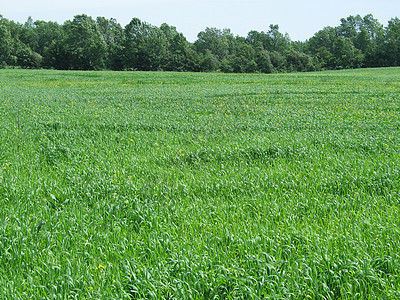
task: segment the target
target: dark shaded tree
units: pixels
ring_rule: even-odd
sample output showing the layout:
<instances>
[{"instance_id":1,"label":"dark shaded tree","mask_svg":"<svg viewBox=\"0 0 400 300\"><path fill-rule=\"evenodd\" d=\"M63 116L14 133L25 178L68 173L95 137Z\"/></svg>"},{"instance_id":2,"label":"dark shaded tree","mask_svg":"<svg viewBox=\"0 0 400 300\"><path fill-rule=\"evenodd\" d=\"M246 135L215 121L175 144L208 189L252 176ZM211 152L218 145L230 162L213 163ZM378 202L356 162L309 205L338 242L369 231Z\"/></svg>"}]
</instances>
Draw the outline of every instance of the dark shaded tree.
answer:
<instances>
[{"instance_id":1,"label":"dark shaded tree","mask_svg":"<svg viewBox=\"0 0 400 300\"><path fill-rule=\"evenodd\" d=\"M388 26L385 29L385 39L382 47L385 51L387 55L387 59L388 61L387 66L400 66L400 19L396 17L396 18L392 19L388 22Z\"/></svg>"},{"instance_id":2,"label":"dark shaded tree","mask_svg":"<svg viewBox=\"0 0 400 300\"><path fill-rule=\"evenodd\" d=\"M219 62L217 57L208 49L206 49L205 54L201 54L200 57L200 71L205 72L209 72L216 71L219 65Z\"/></svg>"},{"instance_id":3,"label":"dark shaded tree","mask_svg":"<svg viewBox=\"0 0 400 300\"><path fill-rule=\"evenodd\" d=\"M278 25L271 24L266 32L250 31L246 37L234 36L229 29L207 28L198 34L198 39L193 43L189 43L182 33L178 32L176 27L164 23L159 28L135 18L123 29L116 20L99 17L95 20L86 15L79 15L61 25L54 22L36 21L29 17L23 25L6 19L0 16L0 67L15 66L26 68L44 68L95 70L103 69L122 70L157 70L180 71L217 71L243 73L258 72L267 73L293 71L311 71L315 70L387 66L398 66L400 62L400 22L398 18L391 19L385 28L370 14L363 17L359 15L342 18L339 27L326 27L316 33L306 42L291 42L289 35L281 33Z\"/></svg>"},{"instance_id":4,"label":"dark shaded tree","mask_svg":"<svg viewBox=\"0 0 400 300\"><path fill-rule=\"evenodd\" d=\"M97 17L96 22L99 31L103 39L106 44L107 49L106 53L105 64L108 69L117 70L122 70L124 67L124 49L123 45L124 39L124 32L122 27L114 18L108 19L101 17Z\"/></svg>"},{"instance_id":5,"label":"dark shaded tree","mask_svg":"<svg viewBox=\"0 0 400 300\"><path fill-rule=\"evenodd\" d=\"M126 68L137 70L161 70L167 49L167 39L162 30L145 22L143 22L137 18L133 18L129 24L125 27L124 34L124 44L125 62L124 64Z\"/></svg>"},{"instance_id":6,"label":"dark shaded tree","mask_svg":"<svg viewBox=\"0 0 400 300\"><path fill-rule=\"evenodd\" d=\"M219 60L221 60L231 52L230 50L231 42L232 44L233 35L229 29L223 29L223 30L215 28L206 28L205 30L200 32L197 39L194 44L197 52L205 55L208 51Z\"/></svg>"},{"instance_id":7,"label":"dark shaded tree","mask_svg":"<svg viewBox=\"0 0 400 300\"><path fill-rule=\"evenodd\" d=\"M267 34L270 38L271 42L271 44L270 48L265 48L270 51L275 51L281 53L282 53L290 47L291 42L290 38L288 34L283 34L279 31L279 27L278 25L270 24L270 29L267 33Z\"/></svg>"},{"instance_id":8,"label":"dark shaded tree","mask_svg":"<svg viewBox=\"0 0 400 300\"><path fill-rule=\"evenodd\" d=\"M7 20L5 19L0 15L0 64L3 68L4 67L8 65L14 65L16 62L16 58L13 54L13 47L14 41L10 32L7 25Z\"/></svg>"},{"instance_id":9,"label":"dark shaded tree","mask_svg":"<svg viewBox=\"0 0 400 300\"><path fill-rule=\"evenodd\" d=\"M63 26L62 39L58 41L54 41L50 47L49 52L54 56L53 67L60 69L96 70L103 69L105 66L105 62L107 51L107 46L95 21L90 17L86 15L76 15L72 21L66 21Z\"/></svg>"},{"instance_id":10,"label":"dark shaded tree","mask_svg":"<svg viewBox=\"0 0 400 300\"><path fill-rule=\"evenodd\" d=\"M339 37L335 40L333 46L333 50L332 54L333 54L331 65L338 69L349 68L358 68L362 66L363 56L360 50L356 49L349 38Z\"/></svg>"},{"instance_id":11,"label":"dark shaded tree","mask_svg":"<svg viewBox=\"0 0 400 300\"><path fill-rule=\"evenodd\" d=\"M255 48L255 61L257 64L257 68L259 72L266 73L273 73L274 71L274 67L272 63L271 62L270 53L267 51L260 45L260 46Z\"/></svg>"},{"instance_id":12,"label":"dark shaded tree","mask_svg":"<svg viewBox=\"0 0 400 300\"><path fill-rule=\"evenodd\" d=\"M170 26L164 22L160 27L160 29L166 38L167 42L167 48L164 61L163 62L163 69L170 71L184 71L190 69L188 65L188 54L189 44L183 34L178 32L174 26Z\"/></svg>"},{"instance_id":13,"label":"dark shaded tree","mask_svg":"<svg viewBox=\"0 0 400 300\"><path fill-rule=\"evenodd\" d=\"M316 69L313 63L313 61L311 57L303 53L297 51L293 49L289 50L285 53L286 66L286 70L289 71L294 72L315 71Z\"/></svg>"},{"instance_id":14,"label":"dark shaded tree","mask_svg":"<svg viewBox=\"0 0 400 300\"><path fill-rule=\"evenodd\" d=\"M249 32L246 38L247 43L248 43L254 47L263 47L261 48L267 51L273 51L275 50L273 45L274 43L272 37L268 34L264 32L259 32L254 30Z\"/></svg>"},{"instance_id":15,"label":"dark shaded tree","mask_svg":"<svg viewBox=\"0 0 400 300\"><path fill-rule=\"evenodd\" d=\"M332 27L326 27L316 33L307 41L305 45L305 49L306 53L312 55L316 60L318 65L323 69L328 68L326 69L334 68L333 61L333 48L334 43L338 37L336 29Z\"/></svg>"},{"instance_id":16,"label":"dark shaded tree","mask_svg":"<svg viewBox=\"0 0 400 300\"><path fill-rule=\"evenodd\" d=\"M270 59L274 69L277 72L282 72L286 71L286 61L284 55L276 51L272 51L271 53L270 51Z\"/></svg>"}]
</instances>

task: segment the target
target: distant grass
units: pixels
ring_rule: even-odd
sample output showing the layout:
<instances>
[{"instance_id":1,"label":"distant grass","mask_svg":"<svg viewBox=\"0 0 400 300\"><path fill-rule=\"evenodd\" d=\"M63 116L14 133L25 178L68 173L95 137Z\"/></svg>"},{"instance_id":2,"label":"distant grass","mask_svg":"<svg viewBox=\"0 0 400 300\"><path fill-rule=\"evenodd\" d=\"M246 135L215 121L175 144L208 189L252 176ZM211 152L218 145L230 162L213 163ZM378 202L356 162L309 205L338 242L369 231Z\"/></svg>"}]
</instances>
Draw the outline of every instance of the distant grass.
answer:
<instances>
[{"instance_id":1,"label":"distant grass","mask_svg":"<svg viewBox=\"0 0 400 300\"><path fill-rule=\"evenodd\" d=\"M19 70L0 70L0 299L130 299L235 299L400 299L400 227L399 210L400 186L400 68L390 68L296 74L258 75L143 72L74 72Z\"/></svg>"}]
</instances>

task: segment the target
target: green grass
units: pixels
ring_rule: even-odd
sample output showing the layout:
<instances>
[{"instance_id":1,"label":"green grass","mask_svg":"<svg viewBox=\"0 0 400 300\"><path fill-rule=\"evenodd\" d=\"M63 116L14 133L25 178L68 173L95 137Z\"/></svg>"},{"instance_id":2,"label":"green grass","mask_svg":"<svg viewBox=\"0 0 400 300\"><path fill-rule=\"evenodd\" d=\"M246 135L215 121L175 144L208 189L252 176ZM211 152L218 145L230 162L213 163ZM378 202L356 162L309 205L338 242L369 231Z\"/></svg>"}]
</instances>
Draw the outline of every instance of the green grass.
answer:
<instances>
[{"instance_id":1,"label":"green grass","mask_svg":"<svg viewBox=\"0 0 400 300\"><path fill-rule=\"evenodd\" d=\"M400 299L400 293L400 129L400 68L297 74L258 75L122 72L74 72L19 70L0 70L0 299L172 299Z\"/></svg>"}]
</instances>

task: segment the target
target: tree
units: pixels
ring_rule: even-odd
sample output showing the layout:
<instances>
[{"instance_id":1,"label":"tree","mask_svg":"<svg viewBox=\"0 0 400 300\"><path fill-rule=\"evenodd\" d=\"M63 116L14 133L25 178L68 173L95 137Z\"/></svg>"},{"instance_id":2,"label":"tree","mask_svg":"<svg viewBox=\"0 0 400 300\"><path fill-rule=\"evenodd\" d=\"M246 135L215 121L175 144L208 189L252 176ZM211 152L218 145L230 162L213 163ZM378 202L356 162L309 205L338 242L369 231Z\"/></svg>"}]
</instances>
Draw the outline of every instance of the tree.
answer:
<instances>
[{"instance_id":1,"label":"tree","mask_svg":"<svg viewBox=\"0 0 400 300\"><path fill-rule=\"evenodd\" d=\"M249 44L247 43L245 38L241 37L236 37L235 39L234 56L230 58L231 64L232 64L232 68L235 73L252 73L256 71L258 67L255 61L255 57L256 57L254 48Z\"/></svg>"},{"instance_id":2,"label":"tree","mask_svg":"<svg viewBox=\"0 0 400 300\"><path fill-rule=\"evenodd\" d=\"M25 68L38 68L41 66L42 62L43 59L41 55L34 51L27 45L23 43L19 41L18 40L16 49L17 64L22 67Z\"/></svg>"},{"instance_id":3,"label":"tree","mask_svg":"<svg viewBox=\"0 0 400 300\"><path fill-rule=\"evenodd\" d=\"M306 42L305 47L306 53L311 55L315 58L317 66L323 69L331 69L342 68L352 63L352 57L355 56L354 51L355 51L354 46L349 38L345 38L339 35L339 30L336 28L330 27L326 27L316 33ZM348 47L345 49L340 47Z\"/></svg>"},{"instance_id":4,"label":"tree","mask_svg":"<svg viewBox=\"0 0 400 300\"><path fill-rule=\"evenodd\" d=\"M24 43L28 45L32 50L40 55L43 59L41 65L43 67L52 67L53 57L49 49L54 41L58 41L62 39L63 35L63 31L62 26L55 22L36 21L32 24L33 23L28 21L25 25L23 31L24 39L22 39ZM26 26L28 22L29 26Z\"/></svg>"},{"instance_id":5,"label":"tree","mask_svg":"<svg viewBox=\"0 0 400 300\"><path fill-rule=\"evenodd\" d=\"M158 28L140 20L137 18L133 18L129 24L125 26L124 35L125 59L125 66L128 68L140 70L158 70L162 67L167 48L167 40L163 32Z\"/></svg>"},{"instance_id":6,"label":"tree","mask_svg":"<svg viewBox=\"0 0 400 300\"><path fill-rule=\"evenodd\" d=\"M86 15L79 15L61 25L54 22L34 21L30 16L24 24L17 23L0 16L0 67L13 66L20 66L25 68L88 69L94 70L106 68L116 70L130 69L142 70L194 71L253 72L310 71L318 69L332 69L385 66L400 66L400 20L396 18L390 20L385 28L370 14L363 17L359 15L342 18L339 27L326 27L316 33L307 42L292 42L288 34L281 34L278 25L271 24L266 32L250 31L246 37L234 36L229 29L207 28L198 34L198 39L193 43L189 43L182 33L177 32L177 28L164 23L159 28L135 18L123 29L116 20L99 17L95 20Z\"/></svg>"},{"instance_id":7,"label":"tree","mask_svg":"<svg viewBox=\"0 0 400 300\"><path fill-rule=\"evenodd\" d=\"M255 61L257 65L258 70L263 73L273 73L274 71L274 66L272 65L270 55L268 51L267 51L260 45L260 46L255 48Z\"/></svg>"},{"instance_id":8,"label":"tree","mask_svg":"<svg viewBox=\"0 0 400 300\"><path fill-rule=\"evenodd\" d=\"M61 51L57 54L65 55L64 59L68 62L69 69L94 70L104 68L106 55L107 51L107 47L105 42L97 25L94 20L86 15L76 15L72 21L65 21L63 28L63 38L61 44L56 43L55 47Z\"/></svg>"},{"instance_id":9,"label":"tree","mask_svg":"<svg viewBox=\"0 0 400 300\"><path fill-rule=\"evenodd\" d=\"M38 49L39 37L37 33L34 29L35 29L35 26L32 18L30 16L22 27L21 25L19 36L20 37L18 37L21 42L27 45L33 50Z\"/></svg>"},{"instance_id":10,"label":"tree","mask_svg":"<svg viewBox=\"0 0 400 300\"><path fill-rule=\"evenodd\" d=\"M199 72L201 71L201 57L195 50L192 44L189 44L186 55L186 71Z\"/></svg>"},{"instance_id":11,"label":"tree","mask_svg":"<svg viewBox=\"0 0 400 300\"><path fill-rule=\"evenodd\" d=\"M105 63L108 68L114 70L122 70L124 66L123 65L124 62L123 53L124 50L123 45L124 34L123 29L119 23L113 18L109 19L102 17L97 17L96 22L100 33L107 46L107 55L105 59Z\"/></svg>"},{"instance_id":12,"label":"tree","mask_svg":"<svg viewBox=\"0 0 400 300\"><path fill-rule=\"evenodd\" d=\"M212 54L219 60L221 60L230 53L230 47L232 42L233 36L229 29L225 29L221 30L216 28L208 28L208 26L205 30L200 32L197 37L198 37L194 44L198 52L204 54L208 51Z\"/></svg>"},{"instance_id":13,"label":"tree","mask_svg":"<svg viewBox=\"0 0 400 300\"><path fill-rule=\"evenodd\" d=\"M254 48L259 47L267 51L274 51L274 42L272 38L269 34L267 34L264 32L259 32L254 30L249 32L246 38L246 42L253 46Z\"/></svg>"},{"instance_id":14,"label":"tree","mask_svg":"<svg viewBox=\"0 0 400 300\"><path fill-rule=\"evenodd\" d=\"M365 16L364 15L361 27L361 33L362 37L357 38L360 39L356 42L356 46L364 53L366 53L372 49L370 48L375 48L380 38L384 32L383 26L378 20L374 18L372 14L369 14Z\"/></svg>"},{"instance_id":15,"label":"tree","mask_svg":"<svg viewBox=\"0 0 400 300\"><path fill-rule=\"evenodd\" d=\"M358 68L362 66L363 57L361 51L355 48L350 39L342 37L338 37L333 45L333 58L335 67L339 69L346 68Z\"/></svg>"},{"instance_id":16,"label":"tree","mask_svg":"<svg viewBox=\"0 0 400 300\"><path fill-rule=\"evenodd\" d=\"M216 56L208 49L207 49L205 54L200 56L200 71L207 72L211 72L217 70L218 64L218 60Z\"/></svg>"},{"instance_id":17,"label":"tree","mask_svg":"<svg viewBox=\"0 0 400 300\"><path fill-rule=\"evenodd\" d=\"M273 51L269 53L270 55L271 64L272 64L275 71L281 72L286 71L285 67L286 65L286 61L284 56L280 53L276 51Z\"/></svg>"},{"instance_id":18,"label":"tree","mask_svg":"<svg viewBox=\"0 0 400 300\"><path fill-rule=\"evenodd\" d=\"M167 40L167 50L165 56L164 62L163 69L170 71L184 71L189 69L188 62L188 54L189 44L183 34L178 32L174 26L170 26L164 22L160 27L160 28Z\"/></svg>"},{"instance_id":19,"label":"tree","mask_svg":"<svg viewBox=\"0 0 400 300\"><path fill-rule=\"evenodd\" d=\"M333 48L333 44L334 42L337 38L337 32L335 28L329 26L327 27L326 27L314 34L314 36L309 39L306 43L306 51L310 53L311 54L316 54L321 48L325 48L327 52L332 52Z\"/></svg>"},{"instance_id":20,"label":"tree","mask_svg":"<svg viewBox=\"0 0 400 300\"><path fill-rule=\"evenodd\" d=\"M279 27L278 25L270 24L270 29L267 33L271 40L271 49L267 50L274 51L278 51L276 52L282 53L290 47L291 40L290 39L289 35L286 33L285 35L280 32L279 31Z\"/></svg>"},{"instance_id":21,"label":"tree","mask_svg":"<svg viewBox=\"0 0 400 300\"><path fill-rule=\"evenodd\" d=\"M9 65L13 65L15 61L13 58L12 54L13 46L13 40L11 34L6 25L6 23L4 19L0 16L0 63L4 66Z\"/></svg>"},{"instance_id":22,"label":"tree","mask_svg":"<svg viewBox=\"0 0 400 300\"><path fill-rule=\"evenodd\" d=\"M337 28L338 36L339 36L350 39L353 42L357 36L361 29L362 19L359 14L355 16L350 16L346 18L342 18L340 26Z\"/></svg>"},{"instance_id":23,"label":"tree","mask_svg":"<svg viewBox=\"0 0 400 300\"><path fill-rule=\"evenodd\" d=\"M384 49L385 49L388 56L389 64L391 66L399 66L400 64L400 19L396 17L397 18L392 19L388 22L388 26L385 29L385 36Z\"/></svg>"},{"instance_id":24,"label":"tree","mask_svg":"<svg viewBox=\"0 0 400 300\"><path fill-rule=\"evenodd\" d=\"M286 65L286 69L289 71L301 72L308 71L315 71L315 67L314 65L311 57L303 53L301 53L293 49L291 49L285 53Z\"/></svg>"}]
</instances>

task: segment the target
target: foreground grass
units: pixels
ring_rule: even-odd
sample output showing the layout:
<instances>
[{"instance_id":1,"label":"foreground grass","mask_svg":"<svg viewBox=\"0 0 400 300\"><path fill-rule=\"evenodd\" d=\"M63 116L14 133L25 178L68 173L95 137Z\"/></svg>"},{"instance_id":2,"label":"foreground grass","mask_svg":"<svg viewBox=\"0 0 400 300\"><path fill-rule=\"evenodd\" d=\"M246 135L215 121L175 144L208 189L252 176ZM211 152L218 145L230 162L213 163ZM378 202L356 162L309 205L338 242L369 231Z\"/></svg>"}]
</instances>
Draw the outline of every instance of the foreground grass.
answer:
<instances>
[{"instance_id":1,"label":"foreground grass","mask_svg":"<svg viewBox=\"0 0 400 300\"><path fill-rule=\"evenodd\" d=\"M400 227L399 210L400 188L400 68L303 74L249 75L157 73L75 72L0 70L0 299L86 299L154 298L199 299L207 298L336 299L400 299Z\"/></svg>"}]
</instances>

